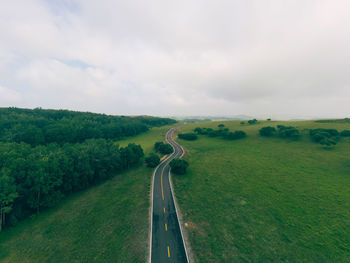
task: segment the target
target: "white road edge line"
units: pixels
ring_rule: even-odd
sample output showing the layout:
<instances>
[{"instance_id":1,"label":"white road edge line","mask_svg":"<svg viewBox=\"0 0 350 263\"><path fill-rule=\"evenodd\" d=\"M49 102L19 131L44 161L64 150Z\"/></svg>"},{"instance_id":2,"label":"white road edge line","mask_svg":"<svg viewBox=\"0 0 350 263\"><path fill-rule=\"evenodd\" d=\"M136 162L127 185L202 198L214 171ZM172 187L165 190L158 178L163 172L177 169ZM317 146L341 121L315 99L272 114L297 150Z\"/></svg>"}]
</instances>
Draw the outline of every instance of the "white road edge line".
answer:
<instances>
[{"instance_id":1,"label":"white road edge line","mask_svg":"<svg viewBox=\"0 0 350 263\"><path fill-rule=\"evenodd\" d=\"M151 199L150 224L150 243L149 248L150 246L149 253L149 263L151 263L152 249L152 239L153 221L153 198L154 186L155 174L157 170L159 167L160 166L170 158L173 154L171 154L156 167L153 173L152 179L151 192ZM165 137L167 142L168 142L167 137L168 133L172 131L173 128L168 131L167 132ZM175 148L174 151L175 153Z\"/></svg>"},{"instance_id":2,"label":"white road edge line","mask_svg":"<svg viewBox=\"0 0 350 263\"><path fill-rule=\"evenodd\" d=\"M187 260L188 263L190 263L189 259L186 244L183 235L183 230L180 222L179 217L178 209L176 199L173 193L174 192L173 187L171 180L171 167L169 170L168 178L171 190L171 192L173 200L175 207L177 218L180 229L180 231L184 247ZM180 146L182 153L180 157L178 158L182 158L185 152L184 151L183 147L178 143L174 140L175 143L179 146ZM173 147L175 153L175 149L168 141L166 137L166 141Z\"/></svg>"}]
</instances>

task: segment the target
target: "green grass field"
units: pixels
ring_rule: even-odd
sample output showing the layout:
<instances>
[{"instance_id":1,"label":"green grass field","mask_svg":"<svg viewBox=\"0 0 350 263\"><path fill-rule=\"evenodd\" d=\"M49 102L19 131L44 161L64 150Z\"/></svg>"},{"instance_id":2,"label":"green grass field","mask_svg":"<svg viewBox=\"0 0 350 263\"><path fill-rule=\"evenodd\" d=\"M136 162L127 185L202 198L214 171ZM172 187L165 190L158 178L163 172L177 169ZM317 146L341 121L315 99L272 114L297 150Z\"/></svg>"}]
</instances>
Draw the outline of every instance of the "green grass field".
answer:
<instances>
[{"instance_id":1,"label":"green grass field","mask_svg":"<svg viewBox=\"0 0 350 263\"><path fill-rule=\"evenodd\" d=\"M152 169L143 166L117 175L113 178L99 185L73 195L62 202L59 206L44 212L39 215L20 222L18 226L7 229L0 233L0 262L24 263L29 262L119 262L145 262L148 254L147 246L148 242L149 216L149 208L150 202L149 198ZM141 144L146 154L151 152L155 141L163 140L167 127L154 128L148 132L119 142L122 147L131 142Z\"/></svg>"},{"instance_id":2,"label":"green grass field","mask_svg":"<svg viewBox=\"0 0 350 263\"><path fill-rule=\"evenodd\" d=\"M258 130L266 125L275 126L280 122L265 122L254 125L240 125L238 121L217 122L188 124L182 127L181 132L191 131L194 127L208 127L217 128L218 123L223 123L231 130L244 130L249 134L247 138L234 141L201 136L195 141L178 140L188 151L187 156L190 166L186 175L173 177L176 195L183 214L187 214L184 219L196 262L350 262L350 140L344 137L333 149L327 150L318 144L311 142L308 135L304 135L298 142L277 138L266 138L258 136ZM320 127L335 128L339 130L350 129L350 124L324 124L308 121L283 123L297 127L302 133L307 134L305 129Z\"/></svg>"}]
</instances>

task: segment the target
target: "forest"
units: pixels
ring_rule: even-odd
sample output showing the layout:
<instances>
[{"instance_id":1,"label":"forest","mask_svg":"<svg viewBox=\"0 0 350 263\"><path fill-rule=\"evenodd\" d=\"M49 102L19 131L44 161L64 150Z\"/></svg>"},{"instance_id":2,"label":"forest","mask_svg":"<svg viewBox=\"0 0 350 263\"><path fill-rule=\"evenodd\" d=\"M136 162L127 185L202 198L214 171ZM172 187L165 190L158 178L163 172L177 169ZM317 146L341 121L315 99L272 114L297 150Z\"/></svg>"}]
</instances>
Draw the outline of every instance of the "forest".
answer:
<instances>
[{"instance_id":1,"label":"forest","mask_svg":"<svg viewBox=\"0 0 350 263\"><path fill-rule=\"evenodd\" d=\"M153 126L160 126L175 123L172 119L143 116L131 117L78 112L63 110L55 110L7 108L0 108L0 230L5 226L16 225L18 221L42 210L54 206L64 197L105 180L124 170L138 165L143 157L143 150L140 145L130 144L126 147L119 147L117 140L124 137L133 136L146 131Z\"/></svg>"},{"instance_id":2,"label":"forest","mask_svg":"<svg viewBox=\"0 0 350 263\"><path fill-rule=\"evenodd\" d=\"M52 143L54 142L59 144L68 143L79 143L92 138L96 139L100 138L107 139L120 139L124 137L133 136L146 131L153 126L160 126L175 123L175 120L167 118L159 118L147 116L137 116L133 117L121 116L115 116L85 112L79 112L64 110L46 110L39 108L33 110L16 108L0 108L0 141L5 142L24 142L33 146Z\"/></svg>"}]
</instances>

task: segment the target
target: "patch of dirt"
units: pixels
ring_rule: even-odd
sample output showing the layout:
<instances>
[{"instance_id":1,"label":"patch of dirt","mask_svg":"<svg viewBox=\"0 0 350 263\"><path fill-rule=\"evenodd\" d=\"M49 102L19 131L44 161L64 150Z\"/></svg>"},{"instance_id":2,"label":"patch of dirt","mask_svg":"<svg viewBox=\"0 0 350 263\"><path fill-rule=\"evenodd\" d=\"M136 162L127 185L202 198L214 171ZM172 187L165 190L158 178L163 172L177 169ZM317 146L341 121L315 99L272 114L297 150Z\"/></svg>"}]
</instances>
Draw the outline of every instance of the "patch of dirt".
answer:
<instances>
[{"instance_id":1,"label":"patch of dirt","mask_svg":"<svg viewBox=\"0 0 350 263\"><path fill-rule=\"evenodd\" d=\"M201 236L206 237L208 236L206 231L205 231L203 227L197 226L194 222L190 221L185 223L185 227L190 231L199 233ZM203 223L202 225L207 225L207 223Z\"/></svg>"},{"instance_id":2,"label":"patch of dirt","mask_svg":"<svg viewBox=\"0 0 350 263\"><path fill-rule=\"evenodd\" d=\"M240 203L242 205L246 205L248 203L244 200L241 200Z\"/></svg>"}]
</instances>

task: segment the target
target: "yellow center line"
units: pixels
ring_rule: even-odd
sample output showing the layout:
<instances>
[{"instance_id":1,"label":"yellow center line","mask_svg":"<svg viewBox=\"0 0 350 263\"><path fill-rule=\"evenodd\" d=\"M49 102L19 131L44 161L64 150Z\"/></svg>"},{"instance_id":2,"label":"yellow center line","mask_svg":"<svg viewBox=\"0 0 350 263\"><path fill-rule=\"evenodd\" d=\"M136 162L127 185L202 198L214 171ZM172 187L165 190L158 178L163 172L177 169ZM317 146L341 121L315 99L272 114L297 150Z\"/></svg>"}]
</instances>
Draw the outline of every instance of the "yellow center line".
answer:
<instances>
[{"instance_id":1,"label":"yellow center line","mask_svg":"<svg viewBox=\"0 0 350 263\"><path fill-rule=\"evenodd\" d=\"M164 215L165 213L165 207L164 209Z\"/></svg>"},{"instance_id":2,"label":"yellow center line","mask_svg":"<svg viewBox=\"0 0 350 263\"><path fill-rule=\"evenodd\" d=\"M167 224L165 224L165 228L167 232Z\"/></svg>"},{"instance_id":3,"label":"yellow center line","mask_svg":"<svg viewBox=\"0 0 350 263\"><path fill-rule=\"evenodd\" d=\"M168 258L170 258L170 251L169 246L167 247L168 251Z\"/></svg>"}]
</instances>

